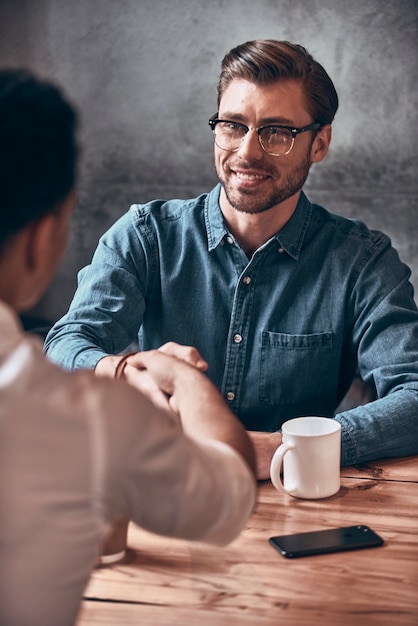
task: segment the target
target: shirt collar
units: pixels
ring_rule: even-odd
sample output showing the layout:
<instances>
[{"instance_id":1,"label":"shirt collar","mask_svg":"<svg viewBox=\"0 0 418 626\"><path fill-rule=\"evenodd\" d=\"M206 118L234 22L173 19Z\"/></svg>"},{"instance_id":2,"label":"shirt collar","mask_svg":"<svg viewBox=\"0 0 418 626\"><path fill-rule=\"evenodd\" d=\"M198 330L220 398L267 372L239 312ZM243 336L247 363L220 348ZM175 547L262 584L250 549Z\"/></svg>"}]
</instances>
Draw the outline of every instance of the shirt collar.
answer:
<instances>
[{"instance_id":1,"label":"shirt collar","mask_svg":"<svg viewBox=\"0 0 418 626\"><path fill-rule=\"evenodd\" d=\"M280 247L284 249L290 256L296 260L299 258L301 250L312 215L312 206L305 194L302 192L298 201L295 211L289 220L275 237Z\"/></svg>"},{"instance_id":2,"label":"shirt collar","mask_svg":"<svg viewBox=\"0 0 418 626\"><path fill-rule=\"evenodd\" d=\"M311 219L312 211L312 205L302 191L295 210L289 221L285 225L275 236L280 248L286 251L290 256L296 260L299 258L304 239ZM208 250L210 251L217 247L228 233L219 204L219 198L221 189L221 185L219 184L206 196L205 217L208 240Z\"/></svg>"},{"instance_id":3,"label":"shirt collar","mask_svg":"<svg viewBox=\"0 0 418 626\"><path fill-rule=\"evenodd\" d=\"M206 196L205 217L208 241L208 250L211 251L217 247L228 233L220 207L219 200L221 185L219 184Z\"/></svg>"}]
</instances>

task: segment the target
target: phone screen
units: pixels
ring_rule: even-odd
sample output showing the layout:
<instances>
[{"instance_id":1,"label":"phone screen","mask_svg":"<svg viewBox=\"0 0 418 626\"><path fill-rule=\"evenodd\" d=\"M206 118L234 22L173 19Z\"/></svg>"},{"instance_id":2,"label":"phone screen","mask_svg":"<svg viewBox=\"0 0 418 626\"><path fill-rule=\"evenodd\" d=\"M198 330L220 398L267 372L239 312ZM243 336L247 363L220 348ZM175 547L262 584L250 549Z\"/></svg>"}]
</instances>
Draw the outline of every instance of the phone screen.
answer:
<instances>
[{"instance_id":1,"label":"phone screen","mask_svg":"<svg viewBox=\"0 0 418 626\"><path fill-rule=\"evenodd\" d=\"M353 526L338 528L280 536L271 537L269 541L284 557L292 558L349 550L379 546L383 544L383 539L369 527L364 525Z\"/></svg>"}]
</instances>

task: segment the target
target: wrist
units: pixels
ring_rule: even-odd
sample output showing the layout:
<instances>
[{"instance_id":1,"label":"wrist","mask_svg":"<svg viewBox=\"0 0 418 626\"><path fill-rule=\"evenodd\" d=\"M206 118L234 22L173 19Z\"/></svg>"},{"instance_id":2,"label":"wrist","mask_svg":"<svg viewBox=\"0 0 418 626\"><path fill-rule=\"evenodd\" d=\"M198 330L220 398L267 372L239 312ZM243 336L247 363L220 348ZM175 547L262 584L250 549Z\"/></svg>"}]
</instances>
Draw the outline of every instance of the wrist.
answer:
<instances>
[{"instance_id":1,"label":"wrist","mask_svg":"<svg viewBox=\"0 0 418 626\"><path fill-rule=\"evenodd\" d=\"M110 355L100 359L97 363L94 369L94 373L98 376L105 377L115 378L116 371L121 360L125 355Z\"/></svg>"},{"instance_id":2,"label":"wrist","mask_svg":"<svg viewBox=\"0 0 418 626\"><path fill-rule=\"evenodd\" d=\"M128 363L128 358L137 353L135 352L131 352L124 354L118 361L114 371L114 376L112 376L116 379L123 379L124 377L124 372L126 367Z\"/></svg>"}]
</instances>

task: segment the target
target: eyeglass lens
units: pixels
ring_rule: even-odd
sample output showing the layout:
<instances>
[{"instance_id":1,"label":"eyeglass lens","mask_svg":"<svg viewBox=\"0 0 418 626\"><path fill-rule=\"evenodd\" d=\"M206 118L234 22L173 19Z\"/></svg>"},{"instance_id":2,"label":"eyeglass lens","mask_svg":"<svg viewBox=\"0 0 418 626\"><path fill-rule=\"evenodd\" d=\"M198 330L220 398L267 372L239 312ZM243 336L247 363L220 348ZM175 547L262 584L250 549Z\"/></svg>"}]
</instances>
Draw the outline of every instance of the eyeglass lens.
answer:
<instances>
[{"instance_id":1,"label":"eyeglass lens","mask_svg":"<svg viewBox=\"0 0 418 626\"><path fill-rule=\"evenodd\" d=\"M268 153L276 155L281 155L285 154L291 149L293 142L293 138L291 132L286 129L279 128L274 126L267 126L258 131L259 138L262 148ZM247 132L247 128L243 125L224 122L217 122L215 129L215 142L221 149L233 151L238 150Z\"/></svg>"}]
</instances>

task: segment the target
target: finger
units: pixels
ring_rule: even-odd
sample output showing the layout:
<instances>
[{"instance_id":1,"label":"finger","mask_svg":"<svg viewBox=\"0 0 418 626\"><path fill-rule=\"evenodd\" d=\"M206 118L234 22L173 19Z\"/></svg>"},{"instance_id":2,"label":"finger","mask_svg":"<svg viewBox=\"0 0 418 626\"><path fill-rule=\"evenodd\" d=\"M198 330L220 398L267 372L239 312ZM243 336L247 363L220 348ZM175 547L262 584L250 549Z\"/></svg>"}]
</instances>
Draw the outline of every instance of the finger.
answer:
<instances>
[{"instance_id":1,"label":"finger","mask_svg":"<svg viewBox=\"0 0 418 626\"><path fill-rule=\"evenodd\" d=\"M175 342L167 342L159 348L159 351L163 352L167 354L183 360L193 366L202 371L206 371L208 367L208 364L203 358L195 347L182 345Z\"/></svg>"},{"instance_id":2,"label":"finger","mask_svg":"<svg viewBox=\"0 0 418 626\"><path fill-rule=\"evenodd\" d=\"M125 374L126 379L132 384L136 386L143 384L143 380L148 381L148 385L152 385L168 395L173 394L173 378L174 370L173 368L175 364L185 367L184 363L181 365L181 361L156 350L140 352L128 358Z\"/></svg>"},{"instance_id":3,"label":"finger","mask_svg":"<svg viewBox=\"0 0 418 626\"><path fill-rule=\"evenodd\" d=\"M140 369L133 367L127 367L125 377L127 382L137 389L155 405L166 410L173 411L169 402L169 396L158 385L148 370Z\"/></svg>"}]
</instances>

